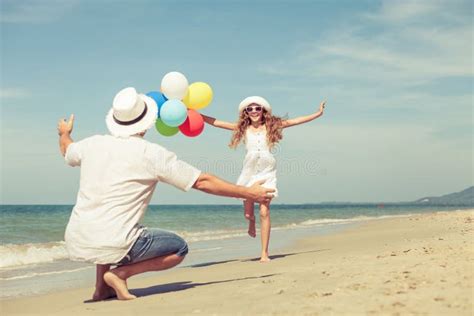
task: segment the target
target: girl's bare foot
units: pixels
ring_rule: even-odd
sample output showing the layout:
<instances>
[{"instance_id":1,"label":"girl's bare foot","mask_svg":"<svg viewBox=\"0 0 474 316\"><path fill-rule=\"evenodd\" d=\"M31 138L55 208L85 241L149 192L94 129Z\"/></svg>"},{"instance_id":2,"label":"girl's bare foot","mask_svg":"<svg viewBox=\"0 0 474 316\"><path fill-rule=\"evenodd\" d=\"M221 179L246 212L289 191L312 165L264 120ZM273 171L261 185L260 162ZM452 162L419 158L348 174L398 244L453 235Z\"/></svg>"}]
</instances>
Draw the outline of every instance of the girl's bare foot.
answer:
<instances>
[{"instance_id":1,"label":"girl's bare foot","mask_svg":"<svg viewBox=\"0 0 474 316\"><path fill-rule=\"evenodd\" d=\"M256 230L255 217L252 218L254 219L249 220L248 235L253 238L257 237L256 236Z\"/></svg>"},{"instance_id":2,"label":"girl's bare foot","mask_svg":"<svg viewBox=\"0 0 474 316\"><path fill-rule=\"evenodd\" d=\"M99 288L96 287L96 289L93 295L92 300L95 301L99 301L108 299L116 296L115 291L110 286L106 285L105 287Z\"/></svg>"},{"instance_id":3,"label":"girl's bare foot","mask_svg":"<svg viewBox=\"0 0 474 316\"><path fill-rule=\"evenodd\" d=\"M262 263L266 263L271 261L271 259L267 256L269 255L262 255L260 259L261 264Z\"/></svg>"},{"instance_id":4,"label":"girl's bare foot","mask_svg":"<svg viewBox=\"0 0 474 316\"><path fill-rule=\"evenodd\" d=\"M128 290L127 286L126 281L122 279L117 275L110 271L104 274L104 280L115 292L119 300L131 300L136 298L136 296L131 294Z\"/></svg>"}]
</instances>

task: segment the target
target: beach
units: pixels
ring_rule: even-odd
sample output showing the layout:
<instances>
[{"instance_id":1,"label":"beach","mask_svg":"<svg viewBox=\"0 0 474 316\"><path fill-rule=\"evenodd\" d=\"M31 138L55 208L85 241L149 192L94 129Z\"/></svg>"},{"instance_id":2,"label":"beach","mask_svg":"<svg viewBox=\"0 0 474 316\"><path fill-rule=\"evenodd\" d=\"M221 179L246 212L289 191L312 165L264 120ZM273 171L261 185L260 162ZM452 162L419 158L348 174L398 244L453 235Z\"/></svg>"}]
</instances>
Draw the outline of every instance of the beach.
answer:
<instances>
[{"instance_id":1,"label":"beach","mask_svg":"<svg viewBox=\"0 0 474 316\"><path fill-rule=\"evenodd\" d=\"M203 263L172 270L167 273L149 273L146 277L131 279L127 282L132 293L140 297L136 300L123 302L113 299L101 302L88 302L93 292L93 287L67 290L39 296L5 300L0 302L2 315L95 315L99 314L122 315L185 315L190 314L213 315L273 315L380 314L397 315L410 314L433 315L473 315L474 210L429 213L374 220L363 222L332 234L309 236L284 249L272 254L272 263L262 264L248 257Z\"/></svg>"}]
</instances>

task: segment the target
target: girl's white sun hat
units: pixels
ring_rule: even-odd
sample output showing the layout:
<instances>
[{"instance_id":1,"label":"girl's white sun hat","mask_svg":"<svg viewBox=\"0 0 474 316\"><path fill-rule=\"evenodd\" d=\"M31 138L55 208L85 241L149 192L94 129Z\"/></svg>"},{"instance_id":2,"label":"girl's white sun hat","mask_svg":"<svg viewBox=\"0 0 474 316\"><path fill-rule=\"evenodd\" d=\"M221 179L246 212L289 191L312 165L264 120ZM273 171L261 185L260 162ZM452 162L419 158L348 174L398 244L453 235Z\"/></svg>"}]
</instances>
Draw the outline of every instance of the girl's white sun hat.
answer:
<instances>
[{"instance_id":1,"label":"girl's white sun hat","mask_svg":"<svg viewBox=\"0 0 474 316\"><path fill-rule=\"evenodd\" d=\"M245 98L239 105L239 113L240 113L248 106L252 104L257 104L261 106L268 112L271 114L272 108L271 110L271 106L267 100L262 97L258 96L252 96Z\"/></svg>"},{"instance_id":2,"label":"girl's white sun hat","mask_svg":"<svg viewBox=\"0 0 474 316\"><path fill-rule=\"evenodd\" d=\"M117 137L127 137L146 131L154 125L157 119L158 109L156 102L151 98L142 94L138 94L135 88L131 87L128 87L118 92L114 98L112 107L109 111L106 117L106 124L111 134Z\"/></svg>"}]
</instances>

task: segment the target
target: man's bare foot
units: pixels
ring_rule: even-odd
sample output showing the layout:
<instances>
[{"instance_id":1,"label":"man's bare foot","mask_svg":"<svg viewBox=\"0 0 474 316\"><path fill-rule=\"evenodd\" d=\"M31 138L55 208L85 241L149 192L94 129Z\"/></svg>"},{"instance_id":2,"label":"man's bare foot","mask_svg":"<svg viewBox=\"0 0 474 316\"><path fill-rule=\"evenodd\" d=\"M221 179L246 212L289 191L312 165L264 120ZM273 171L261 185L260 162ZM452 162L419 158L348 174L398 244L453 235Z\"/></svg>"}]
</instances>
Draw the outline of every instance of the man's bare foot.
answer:
<instances>
[{"instance_id":1,"label":"man's bare foot","mask_svg":"<svg viewBox=\"0 0 474 316\"><path fill-rule=\"evenodd\" d=\"M248 235L253 238L257 237L256 236L256 229L255 218L254 216L253 220L249 220Z\"/></svg>"},{"instance_id":2,"label":"man's bare foot","mask_svg":"<svg viewBox=\"0 0 474 316\"><path fill-rule=\"evenodd\" d=\"M96 286L96 289L93 295L92 300L95 301L99 301L108 299L116 296L115 291L109 286L107 285L102 288L97 288Z\"/></svg>"},{"instance_id":3,"label":"man's bare foot","mask_svg":"<svg viewBox=\"0 0 474 316\"><path fill-rule=\"evenodd\" d=\"M260 261L262 263L266 263L271 261L271 259L267 256L269 255L264 255L266 256L261 256Z\"/></svg>"},{"instance_id":4,"label":"man's bare foot","mask_svg":"<svg viewBox=\"0 0 474 316\"><path fill-rule=\"evenodd\" d=\"M104 280L115 292L119 300L131 300L136 298L136 296L131 294L128 290L127 286L126 281L122 279L117 275L110 271L104 274Z\"/></svg>"}]
</instances>

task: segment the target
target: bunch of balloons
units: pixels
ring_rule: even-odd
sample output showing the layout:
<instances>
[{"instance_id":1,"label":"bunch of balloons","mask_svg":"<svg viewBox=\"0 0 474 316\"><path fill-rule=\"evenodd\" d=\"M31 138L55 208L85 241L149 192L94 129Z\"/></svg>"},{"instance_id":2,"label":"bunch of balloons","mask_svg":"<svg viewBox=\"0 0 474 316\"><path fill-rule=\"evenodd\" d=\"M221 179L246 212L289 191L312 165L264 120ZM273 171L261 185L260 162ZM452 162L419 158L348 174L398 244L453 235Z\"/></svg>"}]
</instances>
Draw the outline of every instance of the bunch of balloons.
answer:
<instances>
[{"instance_id":1,"label":"bunch of balloons","mask_svg":"<svg viewBox=\"0 0 474 316\"><path fill-rule=\"evenodd\" d=\"M161 91L151 91L146 95L154 99L158 106L158 117L156 123L156 129L161 135L168 136L172 136L180 132L189 137L194 137L200 135L204 128L204 120L201 114L197 111L209 105L213 97L213 93L211 88L207 83L201 82L196 82L189 85L187 79L182 73L176 72L169 72L163 78L161 82Z\"/></svg>"}]
</instances>

